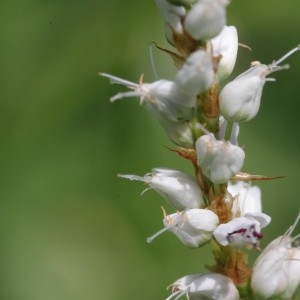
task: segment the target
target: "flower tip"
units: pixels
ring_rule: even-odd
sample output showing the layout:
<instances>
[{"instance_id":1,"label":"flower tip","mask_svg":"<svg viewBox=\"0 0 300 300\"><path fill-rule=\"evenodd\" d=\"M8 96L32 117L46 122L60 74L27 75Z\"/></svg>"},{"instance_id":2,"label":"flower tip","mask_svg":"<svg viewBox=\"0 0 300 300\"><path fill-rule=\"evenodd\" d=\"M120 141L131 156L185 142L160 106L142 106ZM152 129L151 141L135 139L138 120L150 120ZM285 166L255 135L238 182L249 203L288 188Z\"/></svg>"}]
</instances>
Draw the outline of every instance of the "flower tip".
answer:
<instances>
[{"instance_id":1,"label":"flower tip","mask_svg":"<svg viewBox=\"0 0 300 300\"><path fill-rule=\"evenodd\" d=\"M154 234L150 237L149 237L146 239L147 243L150 243L148 244L152 243L153 240L160 235L168 230L169 230L170 226L167 226L163 228Z\"/></svg>"},{"instance_id":2,"label":"flower tip","mask_svg":"<svg viewBox=\"0 0 300 300\"><path fill-rule=\"evenodd\" d=\"M154 238L148 237L146 240L148 244L152 243L153 239Z\"/></svg>"},{"instance_id":3,"label":"flower tip","mask_svg":"<svg viewBox=\"0 0 300 300\"><path fill-rule=\"evenodd\" d=\"M128 180L135 181L144 181L144 178L136 175L126 174L117 174L118 177L123 178L130 179Z\"/></svg>"},{"instance_id":4,"label":"flower tip","mask_svg":"<svg viewBox=\"0 0 300 300\"><path fill-rule=\"evenodd\" d=\"M242 48L249 49L247 50L252 51L251 47L247 45L242 43L238 43L238 46Z\"/></svg>"}]
</instances>

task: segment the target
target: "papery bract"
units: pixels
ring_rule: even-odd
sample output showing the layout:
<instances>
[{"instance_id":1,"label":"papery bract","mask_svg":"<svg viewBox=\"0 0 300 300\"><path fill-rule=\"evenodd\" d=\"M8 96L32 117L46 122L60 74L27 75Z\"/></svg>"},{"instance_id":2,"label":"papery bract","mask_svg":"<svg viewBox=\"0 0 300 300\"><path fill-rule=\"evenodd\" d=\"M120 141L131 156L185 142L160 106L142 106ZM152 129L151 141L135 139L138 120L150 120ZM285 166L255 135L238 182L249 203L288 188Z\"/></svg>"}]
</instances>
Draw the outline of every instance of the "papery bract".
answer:
<instances>
[{"instance_id":1,"label":"papery bract","mask_svg":"<svg viewBox=\"0 0 300 300\"><path fill-rule=\"evenodd\" d=\"M156 0L156 3L163 18L165 23L165 32L168 42L169 40L172 44L173 42L173 35L177 33L178 34L183 34L182 19L185 16L186 12L185 8L183 6L179 6L170 4L167 0Z\"/></svg>"}]
</instances>

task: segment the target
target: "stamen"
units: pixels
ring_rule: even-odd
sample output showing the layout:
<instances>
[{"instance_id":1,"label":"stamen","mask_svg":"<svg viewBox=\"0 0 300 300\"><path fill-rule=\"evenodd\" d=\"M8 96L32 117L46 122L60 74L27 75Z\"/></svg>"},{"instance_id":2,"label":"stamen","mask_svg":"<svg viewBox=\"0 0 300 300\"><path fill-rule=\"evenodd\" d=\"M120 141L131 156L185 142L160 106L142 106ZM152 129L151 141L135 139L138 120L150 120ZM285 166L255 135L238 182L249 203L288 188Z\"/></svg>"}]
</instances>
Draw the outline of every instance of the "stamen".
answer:
<instances>
[{"instance_id":1,"label":"stamen","mask_svg":"<svg viewBox=\"0 0 300 300\"><path fill-rule=\"evenodd\" d=\"M130 87L138 87L138 84L135 83L121 78L110 74L105 73L101 73L100 71L99 75L105 77L109 78L111 83L114 84L119 84L124 85Z\"/></svg>"},{"instance_id":2,"label":"stamen","mask_svg":"<svg viewBox=\"0 0 300 300\"><path fill-rule=\"evenodd\" d=\"M299 45L291 50L282 57L276 61L271 64L275 66L278 65L287 58L297 51L299 51L300 49L300 43Z\"/></svg>"},{"instance_id":3,"label":"stamen","mask_svg":"<svg viewBox=\"0 0 300 300\"><path fill-rule=\"evenodd\" d=\"M289 229L290 232L287 233L289 237L290 237L292 233L296 227L298 223L300 220L300 212L299 212L296 219L293 224Z\"/></svg>"},{"instance_id":4,"label":"stamen","mask_svg":"<svg viewBox=\"0 0 300 300\"><path fill-rule=\"evenodd\" d=\"M140 181L145 182L145 181L144 177L139 176L135 175L125 174L118 174L117 176L119 177L128 179L132 181Z\"/></svg>"},{"instance_id":5,"label":"stamen","mask_svg":"<svg viewBox=\"0 0 300 300\"><path fill-rule=\"evenodd\" d=\"M188 300L190 299L188 293L186 291L182 291L174 300L178 300L179 299L185 294L186 294Z\"/></svg>"},{"instance_id":6,"label":"stamen","mask_svg":"<svg viewBox=\"0 0 300 300\"><path fill-rule=\"evenodd\" d=\"M144 190L143 191L141 194L141 196L143 196L145 192L146 193L149 189L150 190L153 188L149 187Z\"/></svg>"},{"instance_id":7,"label":"stamen","mask_svg":"<svg viewBox=\"0 0 300 300\"><path fill-rule=\"evenodd\" d=\"M297 248L300 248L300 234L296 235L296 236L292 238L292 242L290 243L295 244L293 245Z\"/></svg>"},{"instance_id":8,"label":"stamen","mask_svg":"<svg viewBox=\"0 0 300 300\"><path fill-rule=\"evenodd\" d=\"M158 77L154 62L153 50L153 46L155 46L155 44L156 43L152 42L150 43L149 44L149 50L150 60L151 66L154 76L155 79L158 80Z\"/></svg>"},{"instance_id":9,"label":"stamen","mask_svg":"<svg viewBox=\"0 0 300 300\"><path fill-rule=\"evenodd\" d=\"M238 146L238 142L237 138L239 130L239 126L238 122L233 122L232 129L231 128L230 142L233 146L234 145Z\"/></svg>"},{"instance_id":10,"label":"stamen","mask_svg":"<svg viewBox=\"0 0 300 300\"><path fill-rule=\"evenodd\" d=\"M167 300L171 300L173 297L178 295L179 293L179 298L178 297L173 300L179 299L183 294L184 295L185 292L184 292L180 290L177 291L173 293L167 298L165 299Z\"/></svg>"},{"instance_id":11,"label":"stamen","mask_svg":"<svg viewBox=\"0 0 300 300\"><path fill-rule=\"evenodd\" d=\"M203 133L206 134L210 134L212 133L208 131L203 125L199 123L200 124L197 124L200 128Z\"/></svg>"},{"instance_id":12,"label":"stamen","mask_svg":"<svg viewBox=\"0 0 300 300\"><path fill-rule=\"evenodd\" d=\"M162 229L160 230L156 233L150 237L147 238L147 243L151 243L155 238L166 231L167 231L172 227L177 226L179 221L180 221L181 215L179 215L171 217L171 216L166 214L166 212L162 206L161 205L162 212L163 210L164 219L168 225L167 225Z\"/></svg>"},{"instance_id":13,"label":"stamen","mask_svg":"<svg viewBox=\"0 0 300 300\"><path fill-rule=\"evenodd\" d=\"M136 91L130 91L126 92L123 92L119 93L109 99L111 100L109 101L113 102L117 100L121 99L125 97L132 97L139 96L138 92Z\"/></svg>"},{"instance_id":14,"label":"stamen","mask_svg":"<svg viewBox=\"0 0 300 300\"><path fill-rule=\"evenodd\" d=\"M272 65L268 65L266 75L268 75L275 72L282 70L285 70L290 68L289 64L286 64L282 66L279 66L271 64ZM272 78L268 78L268 81L274 81L276 80Z\"/></svg>"},{"instance_id":15,"label":"stamen","mask_svg":"<svg viewBox=\"0 0 300 300\"><path fill-rule=\"evenodd\" d=\"M300 211L297 216L295 221L294 221L293 225L291 225L283 235L279 241L277 246L278 246L286 240L287 237L289 242L290 242L289 238L291 238L291 236L298 223L300 220ZM298 235L291 240L293 241ZM300 234L299 235L300 237Z\"/></svg>"},{"instance_id":16,"label":"stamen","mask_svg":"<svg viewBox=\"0 0 300 300\"><path fill-rule=\"evenodd\" d=\"M242 48L248 49L248 50L252 51L251 47L250 49L250 46L247 45L242 43L238 43L238 46Z\"/></svg>"},{"instance_id":17,"label":"stamen","mask_svg":"<svg viewBox=\"0 0 300 300\"><path fill-rule=\"evenodd\" d=\"M151 243L154 239L166 231L170 229L169 228L172 226L170 225L168 226L167 226L164 228L160 230L156 233L150 237L147 238L147 243Z\"/></svg>"}]
</instances>

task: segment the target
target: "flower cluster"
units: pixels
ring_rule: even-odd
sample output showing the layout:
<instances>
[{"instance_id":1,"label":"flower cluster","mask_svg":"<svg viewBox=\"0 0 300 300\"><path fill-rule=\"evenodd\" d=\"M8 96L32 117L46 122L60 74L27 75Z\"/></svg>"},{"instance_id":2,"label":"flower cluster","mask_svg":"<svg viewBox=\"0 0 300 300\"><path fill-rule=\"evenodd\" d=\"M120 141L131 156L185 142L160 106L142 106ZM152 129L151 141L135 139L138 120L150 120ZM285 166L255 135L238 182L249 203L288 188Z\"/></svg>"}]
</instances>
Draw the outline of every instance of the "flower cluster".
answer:
<instances>
[{"instance_id":1,"label":"flower cluster","mask_svg":"<svg viewBox=\"0 0 300 300\"><path fill-rule=\"evenodd\" d=\"M175 210L168 215L163 209L163 229L147 239L148 243L165 231L173 233L185 247L198 248L208 244L211 248L216 262L209 272L184 276L172 284L172 295L166 299L178 299L184 295L189 299L269 299L273 297L292 298L300 283L300 256L299 237L291 238L291 229L284 235L274 240L259 256L252 270L247 261L247 251L259 247L260 240L263 236L262 229L271 222L271 217L262 212L261 194L260 187L251 184L256 179L263 177L242 172L246 152L238 144L239 127L240 123L252 120L258 113L264 84L275 79L267 77L271 73L288 68L288 65L279 65L289 56L300 49L300 45L293 49L280 59L267 65L256 62L247 70L225 85L224 81L233 71L239 46L237 28L227 25L226 8L230 1L224 0L155 0L164 21L166 39L173 49L169 50L158 47L174 60L177 70L172 79L159 79L150 83L145 83L143 77L136 83L105 73L99 75L109 78L111 82L127 86L131 90L117 94L110 99L114 101L127 97L138 97L141 104L146 106L160 123L168 136L176 146L174 151L192 163L195 171L195 177L177 170L162 168L155 168L144 176L119 174L120 177L142 182L162 196Z\"/></svg>"}]
</instances>

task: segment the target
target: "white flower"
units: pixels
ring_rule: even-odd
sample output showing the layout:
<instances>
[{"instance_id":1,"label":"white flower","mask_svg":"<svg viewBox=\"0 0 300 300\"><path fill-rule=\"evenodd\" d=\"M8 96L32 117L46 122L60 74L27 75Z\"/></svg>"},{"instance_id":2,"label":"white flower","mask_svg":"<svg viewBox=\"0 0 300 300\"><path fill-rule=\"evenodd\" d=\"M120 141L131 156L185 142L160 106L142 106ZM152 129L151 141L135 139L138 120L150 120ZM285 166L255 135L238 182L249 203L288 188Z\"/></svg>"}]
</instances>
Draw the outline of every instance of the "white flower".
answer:
<instances>
[{"instance_id":1,"label":"white flower","mask_svg":"<svg viewBox=\"0 0 300 300\"><path fill-rule=\"evenodd\" d=\"M241 247L245 247L249 246L256 247L258 246L258 240L262 238L261 229L266 226L270 223L271 219L268 215L261 213L246 213L243 217L235 218L228 222L224 224L220 224L216 229L213 234L217 241L223 246Z\"/></svg>"},{"instance_id":2,"label":"white flower","mask_svg":"<svg viewBox=\"0 0 300 300\"><path fill-rule=\"evenodd\" d=\"M176 111L180 111L186 108L194 108L196 103L196 97L189 95L185 93L172 81L163 79L155 81L152 83L143 83L143 76L141 76L139 84L105 73L100 73L100 75L106 77L110 79L111 83L121 84L126 86L132 91L118 93L110 99L113 102L120 99L127 97L139 97L141 104L145 101L146 103L162 113L168 116L169 114L170 118L176 119L178 117L171 114Z\"/></svg>"},{"instance_id":3,"label":"white flower","mask_svg":"<svg viewBox=\"0 0 300 300\"><path fill-rule=\"evenodd\" d=\"M196 148L198 163L201 168L204 175L210 179L213 183L218 184L226 183L232 176L239 172L243 164L245 155L244 151L240 147L233 145L229 142L216 140L212 134L207 134L200 137L196 142Z\"/></svg>"},{"instance_id":4,"label":"white flower","mask_svg":"<svg viewBox=\"0 0 300 300\"><path fill-rule=\"evenodd\" d=\"M207 40L216 37L222 30L226 23L226 9L227 1L217 0L200 0L194 4L191 9L187 14L184 20L184 29L190 36L196 40Z\"/></svg>"},{"instance_id":5,"label":"white flower","mask_svg":"<svg viewBox=\"0 0 300 300\"><path fill-rule=\"evenodd\" d=\"M293 226L282 236L280 236L271 242L262 252L257 259L254 266L251 281L251 288L255 296L255 299L269 299L274 298L287 299L292 299L294 294L300 286L300 248L292 245L298 239L299 241L299 235L294 238L291 237L292 232L300 218L300 212Z\"/></svg>"},{"instance_id":6,"label":"white flower","mask_svg":"<svg viewBox=\"0 0 300 300\"><path fill-rule=\"evenodd\" d=\"M261 196L261 189L257 186L253 186L246 182L240 181L234 184L229 183L227 189L228 192L235 198L233 202L232 212L235 217L239 216L243 216L247 213L262 213Z\"/></svg>"},{"instance_id":7,"label":"white flower","mask_svg":"<svg viewBox=\"0 0 300 300\"><path fill-rule=\"evenodd\" d=\"M154 114L165 130L170 139L179 146L189 148L193 146L194 142L193 135L188 121L192 118L197 99L196 95L187 94L178 88L177 84L172 81L166 80L159 80L152 83L142 83L142 77L139 84L138 84L104 73L99 74L110 79L112 83L115 83L125 85L132 91L118 93L109 100L114 101L127 97L139 97L141 104L145 102L147 108Z\"/></svg>"},{"instance_id":8,"label":"white flower","mask_svg":"<svg viewBox=\"0 0 300 300\"><path fill-rule=\"evenodd\" d=\"M175 33L179 34L183 34L182 19L185 16L186 12L185 8L182 6L176 6L171 4L166 0L156 0L156 3L163 18L165 23L165 33L168 40L173 43L173 34Z\"/></svg>"},{"instance_id":9,"label":"white flower","mask_svg":"<svg viewBox=\"0 0 300 300\"><path fill-rule=\"evenodd\" d=\"M187 275L179 279L172 284L172 294L165 300L179 299L184 296L191 300L209 299L212 300L240 300L239 293L232 280L229 278L221 274L207 272L209 273L201 273L197 274Z\"/></svg>"},{"instance_id":10,"label":"white flower","mask_svg":"<svg viewBox=\"0 0 300 300\"><path fill-rule=\"evenodd\" d=\"M228 77L231 73L234 67L236 60L238 48L238 37L236 27L232 26L224 26L224 27L220 34L211 40L212 45L213 49L213 56L220 56L221 54L221 59L219 63L218 68L217 75L219 80L221 81Z\"/></svg>"},{"instance_id":11,"label":"white flower","mask_svg":"<svg viewBox=\"0 0 300 300\"><path fill-rule=\"evenodd\" d=\"M300 45L290 51L280 59L270 65L258 64L252 67L227 84L221 91L219 99L220 105L220 111L226 120L233 122L239 122L248 121L255 117L259 110L262 92L264 85L266 81L274 81L274 78L266 78L266 76L273 72L288 68L288 66L278 66L281 62L293 53L300 50Z\"/></svg>"},{"instance_id":12,"label":"white flower","mask_svg":"<svg viewBox=\"0 0 300 300\"><path fill-rule=\"evenodd\" d=\"M208 242L212 237L212 233L219 223L218 216L213 212L207 209L191 209L176 213L169 215L164 215L163 221L165 228L164 228L146 240L150 243L155 238L162 233L168 230L175 234L184 245L190 248L196 248L201 246Z\"/></svg>"},{"instance_id":13,"label":"white flower","mask_svg":"<svg viewBox=\"0 0 300 300\"><path fill-rule=\"evenodd\" d=\"M211 58L209 54L203 50L199 50L192 53L187 59L181 68L176 75L175 81L181 90L188 94L195 95L206 91L213 85L215 75Z\"/></svg>"},{"instance_id":14,"label":"white flower","mask_svg":"<svg viewBox=\"0 0 300 300\"><path fill-rule=\"evenodd\" d=\"M149 173L142 177L134 175L118 175L121 177L144 182L149 185L149 187L155 190L167 200L174 208L178 210L182 210L190 208L197 208L204 207L205 205L202 192L195 178L185 173L176 170L161 168L154 168L151 173Z\"/></svg>"}]
</instances>

